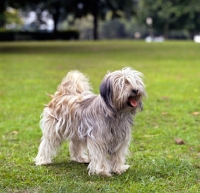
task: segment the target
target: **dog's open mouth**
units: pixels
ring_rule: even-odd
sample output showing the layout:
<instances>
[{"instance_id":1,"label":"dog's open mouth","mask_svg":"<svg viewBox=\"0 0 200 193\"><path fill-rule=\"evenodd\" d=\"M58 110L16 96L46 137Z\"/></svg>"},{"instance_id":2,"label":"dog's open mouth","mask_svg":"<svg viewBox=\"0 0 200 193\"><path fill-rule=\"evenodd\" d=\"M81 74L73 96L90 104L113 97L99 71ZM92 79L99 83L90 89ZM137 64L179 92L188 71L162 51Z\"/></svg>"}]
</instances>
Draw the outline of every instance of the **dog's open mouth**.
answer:
<instances>
[{"instance_id":1,"label":"dog's open mouth","mask_svg":"<svg viewBox=\"0 0 200 193\"><path fill-rule=\"evenodd\" d=\"M133 97L129 97L128 100L128 105L132 107L137 107L138 103L137 100Z\"/></svg>"}]
</instances>

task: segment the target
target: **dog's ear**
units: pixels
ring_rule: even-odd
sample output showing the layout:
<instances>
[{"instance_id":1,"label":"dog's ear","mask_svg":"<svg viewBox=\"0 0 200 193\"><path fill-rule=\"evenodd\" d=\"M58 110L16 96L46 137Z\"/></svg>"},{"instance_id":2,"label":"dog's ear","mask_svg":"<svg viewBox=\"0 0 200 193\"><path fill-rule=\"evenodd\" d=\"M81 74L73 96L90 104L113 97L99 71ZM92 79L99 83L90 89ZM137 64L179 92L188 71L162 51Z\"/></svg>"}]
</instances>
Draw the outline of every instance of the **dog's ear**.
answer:
<instances>
[{"instance_id":1,"label":"dog's ear","mask_svg":"<svg viewBox=\"0 0 200 193\"><path fill-rule=\"evenodd\" d=\"M108 108L112 110L113 112L115 111L112 100L113 94L113 89L111 81L110 82L109 78L105 78L102 82L100 86L100 94L106 104Z\"/></svg>"}]
</instances>

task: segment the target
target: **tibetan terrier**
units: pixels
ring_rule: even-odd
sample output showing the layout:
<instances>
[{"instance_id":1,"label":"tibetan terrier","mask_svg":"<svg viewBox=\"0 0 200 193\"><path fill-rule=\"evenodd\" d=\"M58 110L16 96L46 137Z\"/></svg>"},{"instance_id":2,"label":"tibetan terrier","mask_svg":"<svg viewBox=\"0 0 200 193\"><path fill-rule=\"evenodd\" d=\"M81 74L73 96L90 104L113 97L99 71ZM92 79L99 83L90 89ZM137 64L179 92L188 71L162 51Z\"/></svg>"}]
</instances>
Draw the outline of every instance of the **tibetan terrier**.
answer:
<instances>
[{"instance_id":1,"label":"tibetan terrier","mask_svg":"<svg viewBox=\"0 0 200 193\"><path fill-rule=\"evenodd\" d=\"M40 123L43 135L42 137L37 156L35 160L36 165L44 165L52 163L52 157L56 155L57 150L63 141L68 140L70 141L69 148L71 160L82 163L89 163L88 168L89 174L95 174L109 176L113 173L120 174L126 171L130 167L126 164L125 157L128 151L131 135L131 128L133 124L133 118L137 111L143 109L142 100L146 95L145 86L142 80L142 73L141 73L128 67L123 69L112 72L108 72L104 78L100 86L100 94L96 95L92 93L90 85L87 78L83 74L78 71L71 71L63 78L54 95L51 95L51 101L45 106Z\"/></svg>"}]
</instances>

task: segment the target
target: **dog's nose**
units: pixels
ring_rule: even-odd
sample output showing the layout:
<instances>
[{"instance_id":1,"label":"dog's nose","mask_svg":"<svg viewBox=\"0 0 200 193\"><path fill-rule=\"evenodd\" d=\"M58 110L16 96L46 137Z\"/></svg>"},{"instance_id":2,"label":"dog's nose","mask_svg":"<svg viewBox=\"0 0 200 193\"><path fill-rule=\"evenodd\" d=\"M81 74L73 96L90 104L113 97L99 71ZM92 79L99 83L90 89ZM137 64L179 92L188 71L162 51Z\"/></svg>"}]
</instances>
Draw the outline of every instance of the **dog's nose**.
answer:
<instances>
[{"instance_id":1,"label":"dog's nose","mask_svg":"<svg viewBox=\"0 0 200 193\"><path fill-rule=\"evenodd\" d=\"M132 92L137 95L138 94L138 90L134 89L133 88Z\"/></svg>"}]
</instances>

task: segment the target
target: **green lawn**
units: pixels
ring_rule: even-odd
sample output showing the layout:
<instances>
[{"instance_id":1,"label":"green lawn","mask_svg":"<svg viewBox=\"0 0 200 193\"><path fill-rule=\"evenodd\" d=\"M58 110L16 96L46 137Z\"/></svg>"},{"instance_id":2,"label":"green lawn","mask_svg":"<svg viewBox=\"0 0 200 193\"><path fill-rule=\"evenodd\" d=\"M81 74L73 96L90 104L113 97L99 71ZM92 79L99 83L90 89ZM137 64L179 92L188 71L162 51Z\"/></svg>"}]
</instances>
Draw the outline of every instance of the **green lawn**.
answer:
<instances>
[{"instance_id":1,"label":"green lawn","mask_svg":"<svg viewBox=\"0 0 200 193\"><path fill-rule=\"evenodd\" d=\"M121 193L137 192L144 193L154 192L161 193L195 193L200 192L200 45L192 42L182 42L148 43L133 41L100 41L98 42L18 42L0 43L0 192L16 193L58 193L84 192L94 193L98 192ZM46 93L54 93L63 76L70 70L77 69L88 75L95 93L99 93L99 85L106 72L120 69L126 66L129 66L144 73L144 79L149 97L144 102L144 111L136 116L132 142L130 146L130 151L127 161L131 166L127 172L119 176L115 175L111 178L87 175L87 165L71 162L69 158L68 143L64 143L52 165L40 167L36 167L32 160L36 156L41 134L39 126L40 115L43 109L43 104L47 103L49 99ZM179 146L173 141L176 137L184 140L185 144Z\"/></svg>"}]
</instances>

